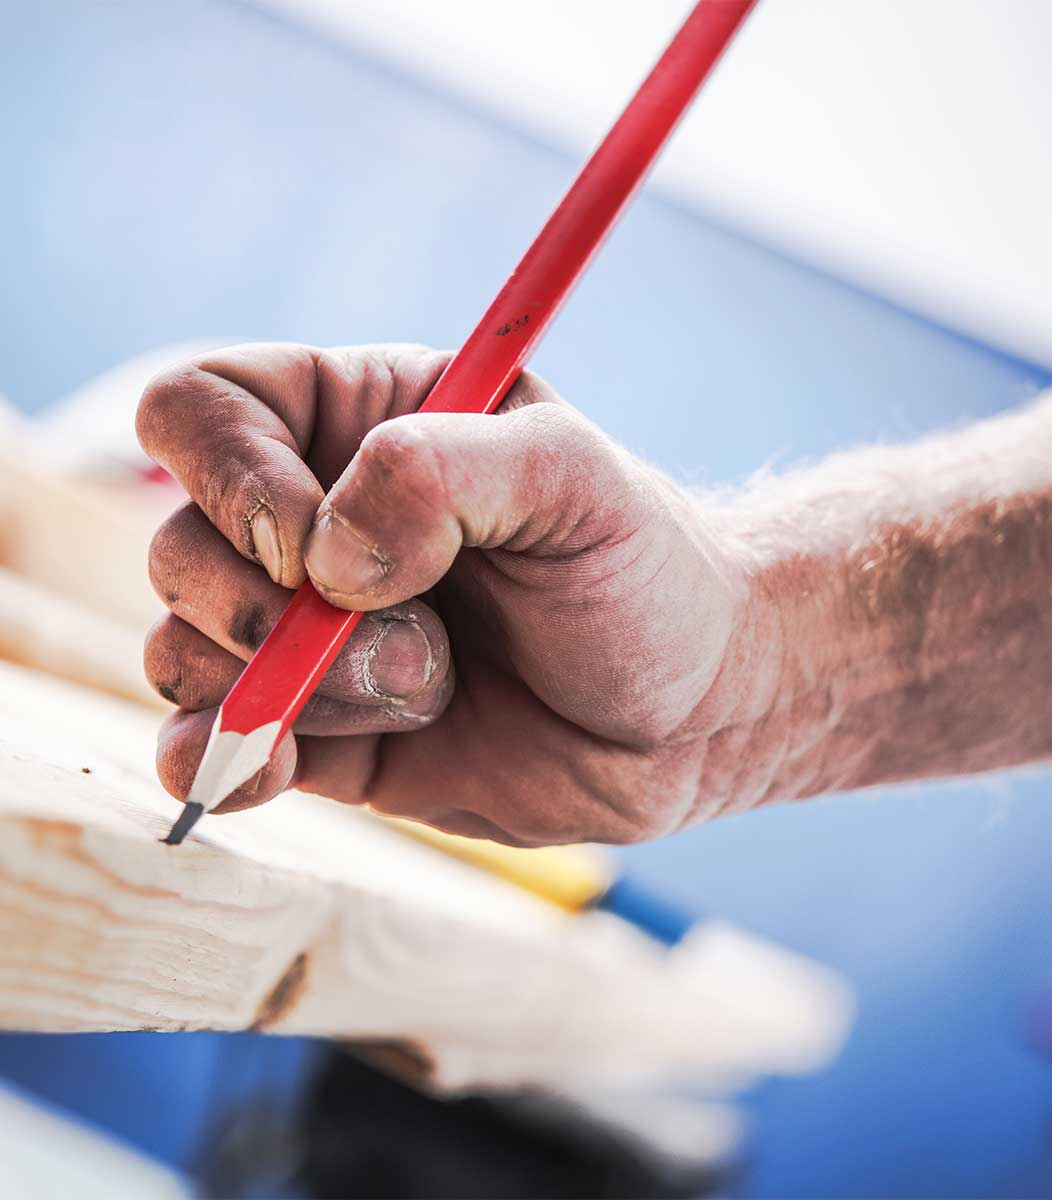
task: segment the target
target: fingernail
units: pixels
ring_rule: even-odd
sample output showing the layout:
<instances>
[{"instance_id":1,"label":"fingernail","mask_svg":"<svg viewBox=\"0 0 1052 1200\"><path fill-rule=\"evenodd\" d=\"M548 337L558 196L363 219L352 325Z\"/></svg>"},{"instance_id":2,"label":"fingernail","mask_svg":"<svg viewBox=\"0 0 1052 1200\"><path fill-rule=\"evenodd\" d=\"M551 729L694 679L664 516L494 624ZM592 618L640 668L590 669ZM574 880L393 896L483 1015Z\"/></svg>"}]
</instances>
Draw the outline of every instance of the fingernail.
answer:
<instances>
[{"instance_id":1,"label":"fingernail","mask_svg":"<svg viewBox=\"0 0 1052 1200\"><path fill-rule=\"evenodd\" d=\"M419 693L429 680L433 667L433 658L429 641L420 626L411 621L385 620L381 632L369 650L365 663L367 682L376 692L397 699L408 699Z\"/></svg>"},{"instance_id":2,"label":"fingernail","mask_svg":"<svg viewBox=\"0 0 1052 1200\"><path fill-rule=\"evenodd\" d=\"M251 520L251 530L253 545L256 555L273 581L280 582L282 574L282 554L276 521L270 509L262 506Z\"/></svg>"},{"instance_id":3,"label":"fingernail","mask_svg":"<svg viewBox=\"0 0 1052 1200\"><path fill-rule=\"evenodd\" d=\"M358 595L369 591L386 575L389 564L377 553L365 543L347 521L332 509L327 509L318 516L306 548L305 559L309 573L314 581L321 589L348 595Z\"/></svg>"}]
</instances>

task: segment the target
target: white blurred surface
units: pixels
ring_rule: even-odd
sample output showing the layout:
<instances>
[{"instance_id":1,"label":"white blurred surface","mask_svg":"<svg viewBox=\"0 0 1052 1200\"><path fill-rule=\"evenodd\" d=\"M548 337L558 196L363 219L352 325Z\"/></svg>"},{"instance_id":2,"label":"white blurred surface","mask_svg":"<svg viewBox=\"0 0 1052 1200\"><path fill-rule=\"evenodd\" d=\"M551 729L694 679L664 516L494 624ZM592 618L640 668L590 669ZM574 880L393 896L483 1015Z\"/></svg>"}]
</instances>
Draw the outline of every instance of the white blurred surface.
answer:
<instances>
[{"instance_id":1,"label":"white blurred surface","mask_svg":"<svg viewBox=\"0 0 1052 1200\"><path fill-rule=\"evenodd\" d=\"M135 430L135 414L141 395L152 378L163 371L182 365L192 358L231 342L214 339L179 342L156 348L117 365L79 387L31 424L26 424L21 432L48 465L55 469L103 473L107 466L117 473L130 468L146 469L151 462L139 446Z\"/></svg>"},{"instance_id":2,"label":"white blurred surface","mask_svg":"<svg viewBox=\"0 0 1052 1200\"><path fill-rule=\"evenodd\" d=\"M822 267L965 333L1045 364L1052 364L1052 167L1047 138L1052 116L1052 1L1036 0L762 0L657 168L657 182L665 191ZM427 79L581 155L602 135L690 6L682 0L610 4L601 0L535 0L529 5L461 0L258 0Z\"/></svg>"},{"instance_id":3,"label":"white blurred surface","mask_svg":"<svg viewBox=\"0 0 1052 1200\"><path fill-rule=\"evenodd\" d=\"M56 1200L59 1196L82 1200L110 1200L133 1197L137 1200L189 1200L191 1193L172 1171L86 1126L77 1124L34 1102L22 1094L0 1084L0 1195L7 1200Z\"/></svg>"}]
</instances>

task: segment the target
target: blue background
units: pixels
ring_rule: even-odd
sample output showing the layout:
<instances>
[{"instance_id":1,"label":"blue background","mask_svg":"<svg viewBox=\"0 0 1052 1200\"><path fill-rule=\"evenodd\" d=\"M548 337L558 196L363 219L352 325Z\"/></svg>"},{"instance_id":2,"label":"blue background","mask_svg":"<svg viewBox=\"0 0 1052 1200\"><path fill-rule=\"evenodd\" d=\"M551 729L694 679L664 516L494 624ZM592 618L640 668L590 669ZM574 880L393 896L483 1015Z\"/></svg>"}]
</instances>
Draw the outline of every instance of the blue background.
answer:
<instances>
[{"instance_id":1,"label":"blue background","mask_svg":"<svg viewBox=\"0 0 1052 1200\"><path fill-rule=\"evenodd\" d=\"M156 345L186 338L285 339L327 343L406 339L453 346L465 335L575 172L574 160L363 57L230 0L155 2L16 0L5 5L0 51L0 389L25 410L41 410L101 370ZM810 1080L765 1084L750 1100L755 1132L746 1194L765 1197L1052 1196L1052 1062L1026 1043L1025 1028L1032 1006L1052 1002L1050 781L1038 771L1027 779L991 780L824 801L732 819L623 854L636 877L698 912L717 912L843 969L857 989L862 1009L855 1036L836 1065ZM734 482L768 460L797 459L873 438L897 438L1015 406L1050 380L1046 371L961 339L644 192L565 311L532 365L617 438L690 483ZM294 1079L304 1050L298 1042L199 1035L0 1038L0 1071L180 1166L189 1162L212 1089Z\"/></svg>"}]
</instances>

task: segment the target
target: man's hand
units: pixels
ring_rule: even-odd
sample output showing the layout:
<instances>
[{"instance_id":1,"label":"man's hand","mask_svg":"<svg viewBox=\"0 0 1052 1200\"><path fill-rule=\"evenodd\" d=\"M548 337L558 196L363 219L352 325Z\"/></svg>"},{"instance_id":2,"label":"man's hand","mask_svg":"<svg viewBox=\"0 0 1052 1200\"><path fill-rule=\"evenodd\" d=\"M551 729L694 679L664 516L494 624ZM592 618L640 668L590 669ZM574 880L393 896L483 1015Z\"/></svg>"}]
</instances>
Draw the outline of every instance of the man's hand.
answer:
<instances>
[{"instance_id":1,"label":"man's hand","mask_svg":"<svg viewBox=\"0 0 1052 1200\"><path fill-rule=\"evenodd\" d=\"M180 708L160 735L159 772L169 791L186 795L219 703L306 576L335 604L369 612L267 770L231 798L227 809L263 802L290 785L469 834L525 845L580 841L626 842L661 835L708 816L834 790L1006 766L1052 756L1052 402L908 446L863 449L725 497L695 497L616 446L532 375L523 375L496 416L416 414L447 358L422 348L398 346L328 351L281 345L241 347L208 356L154 382L142 400L138 427L145 449L183 483L193 500L158 532L150 554L153 583L173 613L152 630L145 652L148 676Z\"/></svg>"},{"instance_id":2,"label":"man's hand","mask_svg":"<svg viewBox=\"0 0 1052 1200\"><path fill-rule=\"evenodd\" d=\"M712 736L747 713L741 670L725 669L747 606L745 573L704 530L694 503L665 478L624 452L532 375L522 376L496 416L416 414L448 357L412 345L321 351L292 345L251 345L211 354L154 381L143 398L137 424L144 448L183 484L191 498L157 533L150 554L151 579L171 612L151 631L146 648L147 674L160 693L180 706L161 733L157 768L166 787L179 798L187 793L219 704L298 586L307 576L334 605L368 612L267 770L227 801L226 810L263 802L290 785L448 829L522 845L585 841L627 842L671 832L697 816L708 800L701 779Z\"/></svg>"}]
</instances>

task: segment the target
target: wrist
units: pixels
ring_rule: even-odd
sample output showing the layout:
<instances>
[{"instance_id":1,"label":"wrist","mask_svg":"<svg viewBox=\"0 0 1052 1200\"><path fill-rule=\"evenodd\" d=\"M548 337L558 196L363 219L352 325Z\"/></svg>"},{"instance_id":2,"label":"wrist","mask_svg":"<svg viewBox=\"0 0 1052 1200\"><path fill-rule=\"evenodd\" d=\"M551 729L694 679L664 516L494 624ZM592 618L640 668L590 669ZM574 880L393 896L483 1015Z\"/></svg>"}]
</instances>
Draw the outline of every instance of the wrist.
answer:
<instances>
[{"instance_id":1,"label":"wrist","mask_svg":"<svg viewBox=\"0 0 1052 1200\"><path fill-rule=\"evenodd\" d=\"M860 610L856 574L860 567L848 553L832 549L810 554L774 551L778 531L750 521L747 514L730 514L721 509L713 520L725 530L723 540L745 580L745 589L720 670L701 709L705 754L699 797L698 819L868 784L879 732L896 722L889 710L907 689L901 657Z\"/></svg>"}]
</instances>

